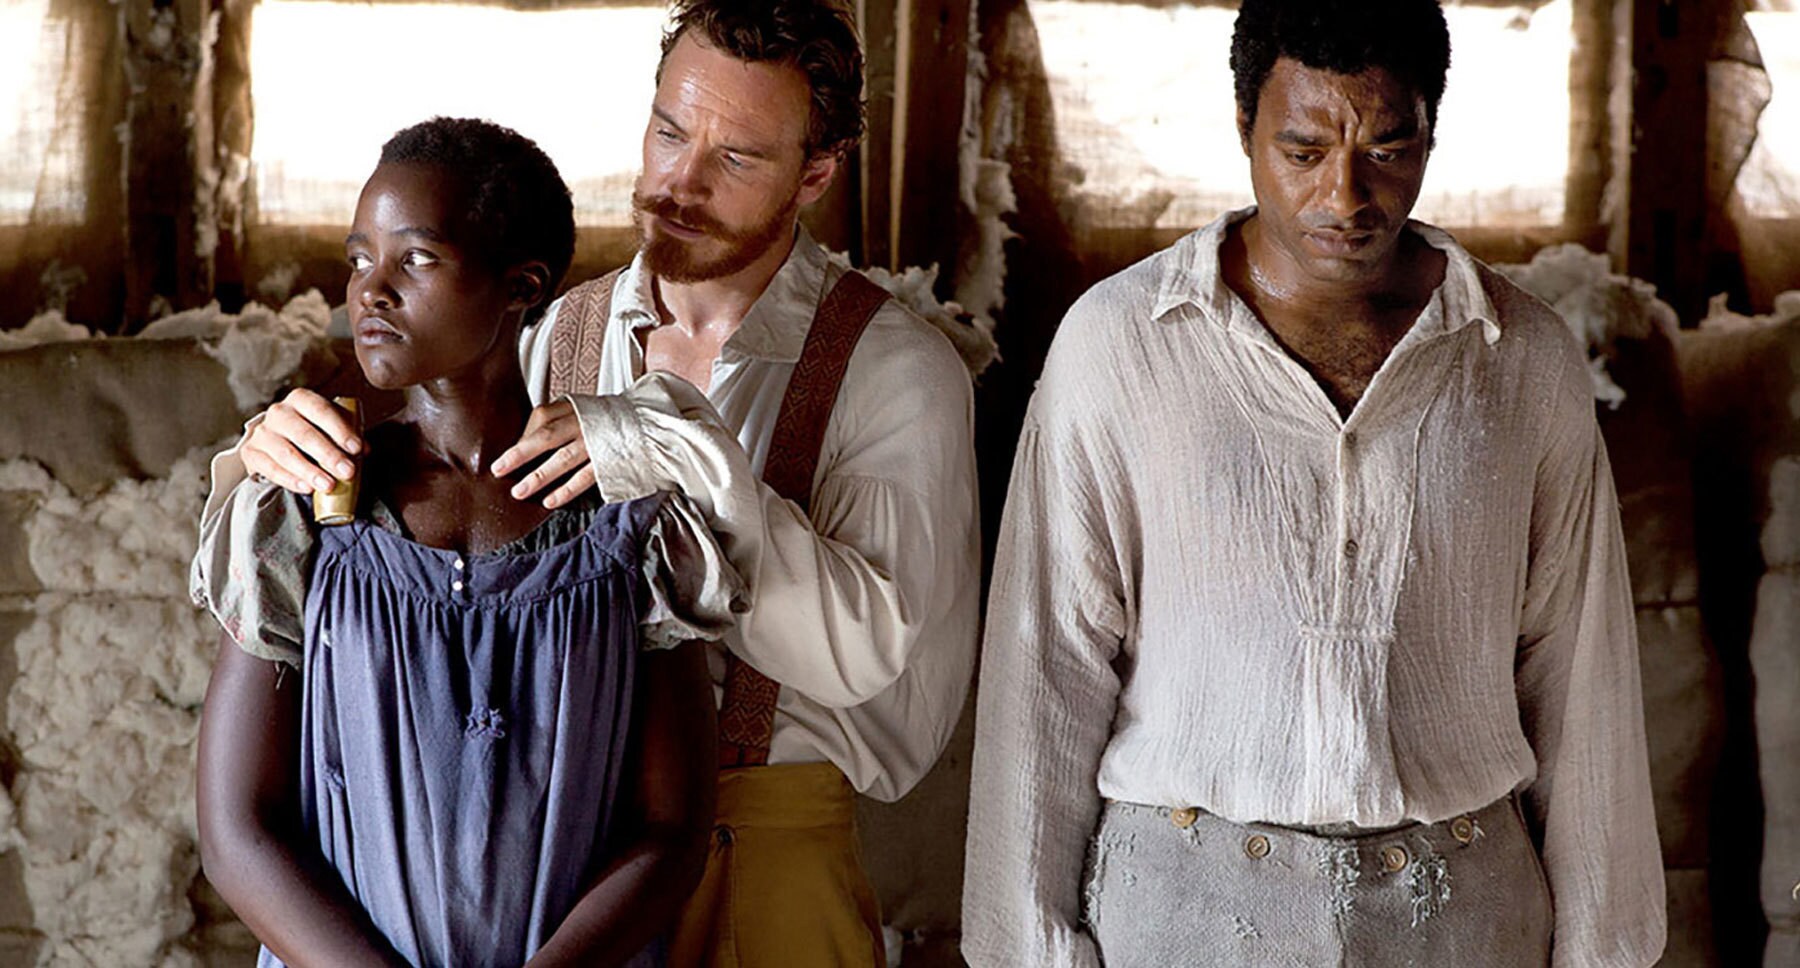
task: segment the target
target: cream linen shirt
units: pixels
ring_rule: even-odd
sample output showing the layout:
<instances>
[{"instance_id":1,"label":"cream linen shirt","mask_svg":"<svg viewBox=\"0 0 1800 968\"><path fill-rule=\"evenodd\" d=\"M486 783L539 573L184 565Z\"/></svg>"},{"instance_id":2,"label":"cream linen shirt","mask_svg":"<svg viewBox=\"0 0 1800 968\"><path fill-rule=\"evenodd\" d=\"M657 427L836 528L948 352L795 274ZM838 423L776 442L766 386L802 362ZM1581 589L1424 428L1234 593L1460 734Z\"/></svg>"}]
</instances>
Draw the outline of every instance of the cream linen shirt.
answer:
<instances>
[{"instance_id":1,"label":"cream linen shirt","mask_svg":"<svg viewBox=\"0 0 1800 968\"><path fill-rule=\"evenodd\" d=\"M1646 966L1657 960L1666 933L1662 871L1651 801L1635 633L1617 505L1582 352L1553 312L1472 258L1442 231L1414 222L1408 228L1447 256L1447 276L1347 419L1219 276L1217 254L1228 226L1252 213L1236 211L1095 287L1067 313L1030 406L1014 469L993 578L980 683L964 911L964 952L974 966L1097 966L1097 951L1079 923L1083 860L1103 798L1204 809L1239 822L1381 826L1443 820L1519 791L1555 898L1554 966Z\"/></svg>"},{"instance_id":2,"label":"cream linen shirt","mask_svg":"<svg viewBox=\"0 0 1800 968\"><path fill-rule=\"evenodd\" d=\"M893 300L878 310L851 357L825 435L808 514L760 480L780 405L817 307L843 272L802 228L787 261L723 347L705 394L669 373L645 374L639 331L658 324L650 274L639 257L616 281L595 396L574 397L603 497L617 501L664 488L684 494L698 507L749 589L752 603L723 644L780 685L770 757L772 763L832 761L864 794L898 800L929 770L950 738L972 678L979 605L979 540L971 378L947 338ZM520 344L528 385L540 394L546 385L556 305ZM722 692L725 652L711 648L714 682Z\"/></svg>"},{"instance_id":3,"label":"cream linen shirt","mask_svg":"<svg viewBox=\"0 0 1800 968\"><path fill-rule=\"evenodd\" d=\"M616 282L596 395L573 397L604 498L619 501L663 489L682 493L700 511L746 586L749 608L721 643L708 643L715 688L722 692L725 647L780 683L770 763L833 762L864 793L886 801L901 798L934 765L956 723L972 677L979 605L979 536L970 376L946 337L892 300L877 312L852 355L825 434L809 514L774 493L760 478L779 407L816 308L843 271L802 228L788 259L723 348L706 394L668 373L646 375L637 330L657 324L651 276L637 258ZM521 361L534 403L547 396L550 343L560 301L521 336ZM215 519L232 511L226 496L245 476L235 448L216 457L202 534L230 532Z\"/></svg>"}]
</instances>

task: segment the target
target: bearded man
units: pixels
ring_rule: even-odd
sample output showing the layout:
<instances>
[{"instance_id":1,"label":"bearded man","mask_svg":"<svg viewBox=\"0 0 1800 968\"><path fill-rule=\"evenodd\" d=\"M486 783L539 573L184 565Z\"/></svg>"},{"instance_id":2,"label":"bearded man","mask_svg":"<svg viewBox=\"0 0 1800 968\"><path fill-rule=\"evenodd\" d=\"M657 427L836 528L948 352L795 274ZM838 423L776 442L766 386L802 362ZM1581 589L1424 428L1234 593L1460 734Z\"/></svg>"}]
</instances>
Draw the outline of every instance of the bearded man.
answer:
<instances>
[{"instance_id":1,"label":"bearded man","mask_svg":"<svg viewBox=\"0 0 1800 968\"><path fill-rule=\"evenodd\" d=\"M834 266L797 220L799 209L823 196L862 133L862 55L850 13L831 0L692 0L678 5L666 36L632 204L642 249L627 268L569 291L522 337L521 354L537 408L520 442L491 462L495 475L520 475L513 496L559 506L596 487L610 501L663 489L685 493L701 510L749 591L749 606L709 662L722 707L718 818L706 872L671 944L672 965L884 965L877 904L856 858L852 790L893 801L929 770L953 730L972 672L980 579L970 377L947 340L859 275ZM242 445L216 460L202 539L198 583L221 581L234 543L229 491L248 471L300 492L327 488L364 446L345 416L316 394L298 390L252 423Z\"/></svg>"}]
</instances>

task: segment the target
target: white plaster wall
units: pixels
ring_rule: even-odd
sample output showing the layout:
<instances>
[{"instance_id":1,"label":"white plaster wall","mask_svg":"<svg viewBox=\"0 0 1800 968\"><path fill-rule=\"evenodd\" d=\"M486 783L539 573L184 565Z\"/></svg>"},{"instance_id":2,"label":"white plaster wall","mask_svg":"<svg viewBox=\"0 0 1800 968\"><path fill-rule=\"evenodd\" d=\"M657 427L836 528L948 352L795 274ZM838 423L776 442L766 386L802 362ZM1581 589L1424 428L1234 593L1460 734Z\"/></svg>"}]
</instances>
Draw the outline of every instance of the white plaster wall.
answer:
<instances>
[{"instance_id":1,"label":"white plaster wall","mask_svg":"<svg viewBox=\"0 0 1800 968\"><path fill-rule=\"evenodd\" d=\"M198 967L209 953L247 954L248 935L216 912L200 880L193 816L193 761L198 718L218 633L210 619L187 600L187 579L211 454L232 442L228 439L195 446L158 477L75 491L30 460L0 461L0 575L0 815L0 896L0 953L0 965ZM186 370L138 377L121 405L172 409L220 395L195 393L192 380L226 380L241 410L261 403L289 378L325 331L329 307L312 291L277 311L254 305L241 314L223 314L216 306L164 318L151 326L148 338L196 339L224 370L191 353ZM0 341L0 351L88 338L87 331L50 312ZM33 421L32 400L15 398L8 419ZM58 379L56 372L13 388L24 397ZM95 435L114 416L94 413ZM39 357L48 367L75 357ZM105 350L133 342L108 340Z\"/></svg>"},{"instance_id":2,"label":"white plaster wall","mask_svg":"<svg viewBox=\"0 0 1800 968\"><path fill-rule=\"evenodd\" d=\"M187 897L198 871L193 828L193 743L216 634L206 617L186 601L185 577L211 449L201 448L179 461L168 479L144 482L123 481L90 500L78 499L36 465L17 461L0 465L0 489L14 499L32 570L42 590L9 598L4 607L28 618L12 642L17 670L4 697L5 729L18 758L8 810L0 804L0 843L22 855L22 884L37 936L35 965L197 965L193 948L180 942L195 923Z\"/></svg>"}]
</instances>

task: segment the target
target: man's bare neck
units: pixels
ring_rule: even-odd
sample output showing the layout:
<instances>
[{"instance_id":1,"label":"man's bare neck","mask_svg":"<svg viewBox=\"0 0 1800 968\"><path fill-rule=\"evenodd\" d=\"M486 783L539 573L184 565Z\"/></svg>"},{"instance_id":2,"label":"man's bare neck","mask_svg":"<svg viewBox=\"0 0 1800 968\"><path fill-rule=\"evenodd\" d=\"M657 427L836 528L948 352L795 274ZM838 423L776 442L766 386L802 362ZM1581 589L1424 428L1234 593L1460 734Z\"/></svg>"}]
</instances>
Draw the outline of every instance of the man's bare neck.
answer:
<instances>
[{"instance_id":1,"label":"man's bare neck","mask_svg":"<svg viewBox=\"0 0 1800 968\"><path fill-rule=\"evenodd\" d=\"M1377 274L1373 282L1332 283L1319 280L1294 281L1294 275L1258 259L1254 228L1247 231L1229 234L1220 252L1220 272L1227 283L1259 318L1275 341L1315 379L1341 417L1347 419L1378 371L1416 319L1443 278L1447 261L1443 254L1410 231L1402 234L1386 272Z\"/></svg>"}]
</instances>

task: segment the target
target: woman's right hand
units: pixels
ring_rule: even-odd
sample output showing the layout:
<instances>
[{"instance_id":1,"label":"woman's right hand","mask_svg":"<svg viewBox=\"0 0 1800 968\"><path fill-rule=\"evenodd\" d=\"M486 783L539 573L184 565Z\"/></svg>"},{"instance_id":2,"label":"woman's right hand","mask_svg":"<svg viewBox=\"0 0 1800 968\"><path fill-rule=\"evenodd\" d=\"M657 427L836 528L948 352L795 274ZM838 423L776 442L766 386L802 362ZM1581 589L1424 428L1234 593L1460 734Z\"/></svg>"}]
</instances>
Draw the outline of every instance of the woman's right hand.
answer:
<instances>
[{"instance_id":1,"label":"woman's right hand","mask_svg":"<svg viewBox=\"0 0 1800 968\"><path fill-rule=\"evenodd\" d=\"M271 406L248 432L238 452L247 472L300 495L328 490L336 479L347 479L353 472L353 455L363 452L364 444L348 414L314 391L296 388L281 401Z\"/></svg>"}]
</instances>

